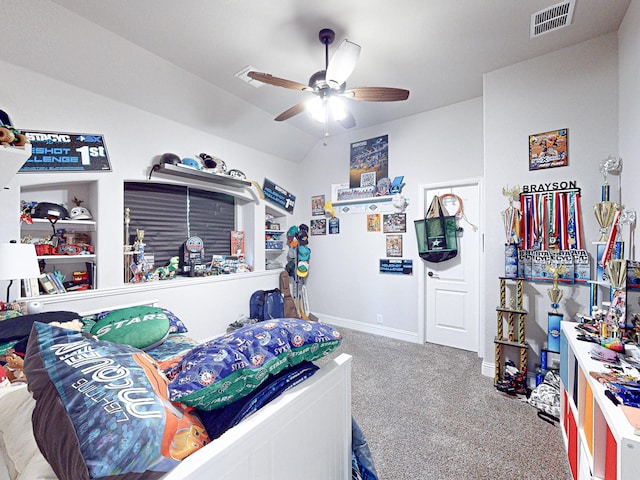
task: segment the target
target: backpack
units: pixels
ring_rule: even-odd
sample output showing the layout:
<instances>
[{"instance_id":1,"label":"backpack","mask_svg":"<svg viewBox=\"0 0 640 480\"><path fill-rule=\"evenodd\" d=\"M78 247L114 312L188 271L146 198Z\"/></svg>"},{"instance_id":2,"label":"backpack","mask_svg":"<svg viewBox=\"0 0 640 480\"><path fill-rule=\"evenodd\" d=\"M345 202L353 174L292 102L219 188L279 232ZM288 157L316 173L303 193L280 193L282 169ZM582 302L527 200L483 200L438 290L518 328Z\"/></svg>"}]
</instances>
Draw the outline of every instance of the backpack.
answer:
<instances>
[{"instance_id":1,"label":"backpack","mask_svg":"<svg viewBox=\"0 0 640 480\"><path fill-rule=\"evenodd\" d=\"M271 290L258 290L253 293L250 298L250 318L259 320L260 321L277 318L284 318L284 299L282 294L278 288Z\"/></svg>"}]
</instances>

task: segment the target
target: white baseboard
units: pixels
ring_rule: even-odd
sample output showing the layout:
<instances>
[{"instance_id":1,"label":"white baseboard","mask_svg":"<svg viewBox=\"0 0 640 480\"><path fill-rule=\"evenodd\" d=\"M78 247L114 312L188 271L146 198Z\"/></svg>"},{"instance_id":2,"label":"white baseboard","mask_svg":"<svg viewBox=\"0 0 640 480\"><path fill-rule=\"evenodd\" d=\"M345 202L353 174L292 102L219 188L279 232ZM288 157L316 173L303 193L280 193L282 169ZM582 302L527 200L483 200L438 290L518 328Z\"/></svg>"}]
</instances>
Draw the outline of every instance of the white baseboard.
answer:
<instances>
[{"instance_id":1,"label":"white baseboard","mask_svg":"<svg viewBox=\"0 0 640 480\"><path fill-rule=\"evenodd\" d=\"M483 360L481 370L481 374L484 376L490 377L494 377L495 371L495 363L491 363L484 361Z\"/></svg>"},{"instance_id":2,"label":"white baseboard","mask_svg":"<svg viewBox=\"0 0 640 480\"><path fill-rule=\"evenodd\" d=\"M338 327L343 327L358 331L387 337L414 343L420 343L418 333L394 328L390 328L382 325L375 325L335 316L314 312L321 322L329 324Z\"/></svg>"}]
</instances>

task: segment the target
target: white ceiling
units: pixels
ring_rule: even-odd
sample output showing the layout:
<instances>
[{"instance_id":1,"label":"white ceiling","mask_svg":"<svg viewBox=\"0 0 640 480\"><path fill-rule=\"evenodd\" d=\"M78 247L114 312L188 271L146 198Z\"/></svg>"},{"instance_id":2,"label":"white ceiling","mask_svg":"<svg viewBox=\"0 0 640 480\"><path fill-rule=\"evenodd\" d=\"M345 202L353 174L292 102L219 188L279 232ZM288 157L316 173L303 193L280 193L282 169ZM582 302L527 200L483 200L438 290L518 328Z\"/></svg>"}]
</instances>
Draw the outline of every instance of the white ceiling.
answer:
<instances>
[{"instance_id":1,"label":"white ceiling","mask_svg":"<svg viewBox=\"0 0 640 480\"><path fill-rule=\"evenodd\" d=\"M284 122L273 122L273 117L312 94L265 85L256 88L236 78L234 74L249 65L257 70L306 84L310 75L324 67L324 48L318 39L318 31L326 26L336 32L335 48L345 37L362 46L359 63L347 83L347 87L382 86L405 88L411 91L408 101L389 103L349 102L359 129L481 96L482 74L617 30L631 0L577 0L571 26L529 39L530 18L532 13L554 4L556 0L335 0L180 0L52 0L57 4L121 37L131 52L131 43L192 74L208 90L201 100L182 95L154 98L154 73L134 64L127 65L126 75L130 75L130 93L124 92L119 82L124 70L116 67L118 59L111 59L119 79L106 70L97 75L79 74L65 77L64 70L43 65L53 54L42 47L30 46L41 53L36 69L83 87L163 115L178 112L176 120L292 161L299 161L323 136L322 128L304 113ZM146 78L147 95L132 84L135 78ZM46 11L66 16L70 13L50 4ZM199 106L184 110L185 98ZM332 134L342 133L341 126L331 125ZM25 3L14 1L19 15ZM172 82L173 88L181 88L175 77ZM7 62L16 61L6 53ZM70 36L67 41L80 41Z\"/></svg>"}]
</instances>

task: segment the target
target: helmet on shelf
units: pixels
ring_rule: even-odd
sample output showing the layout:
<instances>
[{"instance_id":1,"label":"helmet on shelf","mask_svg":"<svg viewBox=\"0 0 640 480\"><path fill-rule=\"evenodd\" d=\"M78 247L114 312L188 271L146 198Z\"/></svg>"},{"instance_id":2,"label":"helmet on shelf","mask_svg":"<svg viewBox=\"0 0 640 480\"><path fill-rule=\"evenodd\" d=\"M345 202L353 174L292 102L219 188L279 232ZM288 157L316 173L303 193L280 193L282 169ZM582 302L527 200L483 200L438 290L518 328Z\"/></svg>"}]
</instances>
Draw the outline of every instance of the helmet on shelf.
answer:
<instances>
[{"instance_id":1,"label":"helmet on shelf","mask_svg":"<svg viewBox=\"0 0 640 480\"><path fill-rule=\"evenodd\" d=\"M90 212L87 208L78 206L77 206L73 208L72 209L70 213L70 218L74 220L91 220L92 216Z\"/></svg>"},{"instance_id":2,"label":"helmet on shelf","mask_svg":"<svg viewBox=\"0 0 640 480\"><path fill-rule=\"evenodd\" d=\"M41 218L45 219L50 218L55 218L59 220L66 219L70 218L69 213L66 208L58 204L47 202L39 202L32 208L31 215L32 218Z\"/></svg>"}]
</instances>

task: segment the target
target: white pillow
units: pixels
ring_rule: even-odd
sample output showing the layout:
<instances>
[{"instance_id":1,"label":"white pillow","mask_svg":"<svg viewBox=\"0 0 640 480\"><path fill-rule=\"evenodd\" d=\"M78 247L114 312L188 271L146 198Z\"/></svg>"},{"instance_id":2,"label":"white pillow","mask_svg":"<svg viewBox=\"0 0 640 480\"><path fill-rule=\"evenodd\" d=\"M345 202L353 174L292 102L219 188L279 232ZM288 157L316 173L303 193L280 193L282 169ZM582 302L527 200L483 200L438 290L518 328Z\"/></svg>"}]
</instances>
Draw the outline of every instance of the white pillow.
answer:
<instances>
[{"instance_id":1,"label":"white pillow","mask_svg":"<svg viewBox=\"0 0 640 480\"><path fill-rule=\"evenodd\" d=\"M57 480L55 474L39 450L33 436L31 421L32 413L35 405L35 401L24 384L23 385L0 388L0 446L3 455L0 460L0 480Z\"/></svg>"}]
</instances>

